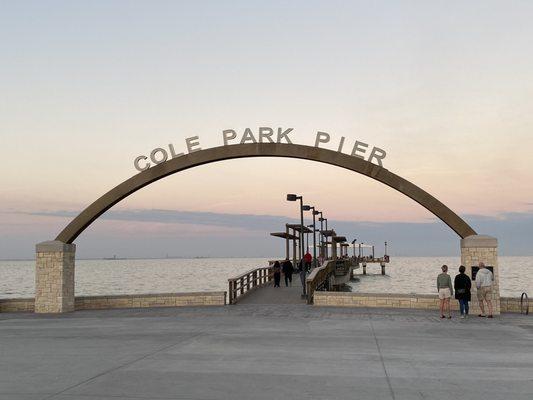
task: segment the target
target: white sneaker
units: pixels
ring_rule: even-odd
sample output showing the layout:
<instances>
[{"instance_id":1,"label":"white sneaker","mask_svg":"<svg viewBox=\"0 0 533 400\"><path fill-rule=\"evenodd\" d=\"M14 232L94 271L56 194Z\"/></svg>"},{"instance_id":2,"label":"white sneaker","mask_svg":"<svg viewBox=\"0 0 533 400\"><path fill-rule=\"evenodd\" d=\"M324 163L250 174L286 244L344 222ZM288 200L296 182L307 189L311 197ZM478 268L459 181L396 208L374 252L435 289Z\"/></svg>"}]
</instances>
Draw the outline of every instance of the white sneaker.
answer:
<instances>
[{"instance_id":1,"label":"white sneaker","mask_svg":"<svg viewBox=\"0 0 533 400\"><path fill-rule=\"evenodd\" d=\"M463 315L461 315L460 318L463 319L466 317Z\"/></svg>"}]
</instances>

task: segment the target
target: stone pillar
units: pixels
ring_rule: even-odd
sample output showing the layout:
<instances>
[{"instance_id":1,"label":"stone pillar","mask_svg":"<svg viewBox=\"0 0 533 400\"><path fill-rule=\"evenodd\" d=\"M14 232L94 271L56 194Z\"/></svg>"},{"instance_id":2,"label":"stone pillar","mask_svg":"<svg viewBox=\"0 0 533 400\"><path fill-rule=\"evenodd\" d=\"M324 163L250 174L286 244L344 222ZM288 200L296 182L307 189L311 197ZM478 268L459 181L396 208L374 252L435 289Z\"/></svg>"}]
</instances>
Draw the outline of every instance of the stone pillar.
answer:
<instances>
[{"instance_id":1,"label":"stone pillar","mask_svg":"<svg viewBox=\"0 0 533 400\"><path fill-rule=\"evenodd\" d=\"M492 267L494 276L492 300L494 311L494 315L500 315L499 271L497 250L498 244L496 238L485 235L472 235L461 240L461 264L465 266L467 275L472 278L472 269L478 267L479 262L483 262L486 267ZM477 298L477 291L475 281L472 281L472 300L470 308L470 314L475 315L479 314L480 310ZM486 305L484 310L488 312Z\"/></svg>"},{"instance_id":2,"label":"stone pillar","mask_svg":"<svg viewBox=\"0 0 533 400\"><path fill-rule=\"evenodd\" d=\"M35 292L35 313L60 313L74 311L74 285L75 252L76 246L73 244L68 244L58 241L50 241L40 243L36 245L36 269Z\"/></svg>"}]
</instances>

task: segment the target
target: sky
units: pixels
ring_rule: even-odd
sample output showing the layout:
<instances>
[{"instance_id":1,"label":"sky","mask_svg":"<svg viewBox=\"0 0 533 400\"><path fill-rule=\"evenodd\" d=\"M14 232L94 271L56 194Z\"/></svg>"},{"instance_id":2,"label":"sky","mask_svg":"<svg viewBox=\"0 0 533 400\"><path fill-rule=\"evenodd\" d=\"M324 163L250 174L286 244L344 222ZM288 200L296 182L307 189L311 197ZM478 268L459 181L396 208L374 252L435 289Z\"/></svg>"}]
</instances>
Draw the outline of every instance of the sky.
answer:
<instances>
[{"instance_id":1,"label":"sky","mask_svg":"<svg viewBox=\"0 0 533 400\"><path fill-rule=\"evenodd\" d=\"M33 258L35 243L54 238L71 219L97 198L135 173L133 158L172 143L178 151L185 151L185 138L199 135L202 149L221 145L223 129L256 130L262 126L293 128L292 138L295 143L313 145L317 130L330 133L332 150L343 135L348 147L358 140L387 150L384 167L423 188L464 218L476 231L498 237L502 255L533 255L533 160L530 153L533 145L533 3L525 1L349 1L207 1L203 2L29 1L0 3L0 148L3 156L0 177L0 259ZM387 239L392 255L458 255L458 237L443 223L409 198L367 177L335 167L301 160L267 158L232 160L198 167L166 178L139 191L116 205L77 239L78 257L102 257L114 254L127 257L194 256L271 256L283 253L283 242L269 237L267 232L283 230L284 223L298 218L297 204L285 201L285 193L298 193L323 212L338 233L380 246Z\"/></svg>"}]
</instances>

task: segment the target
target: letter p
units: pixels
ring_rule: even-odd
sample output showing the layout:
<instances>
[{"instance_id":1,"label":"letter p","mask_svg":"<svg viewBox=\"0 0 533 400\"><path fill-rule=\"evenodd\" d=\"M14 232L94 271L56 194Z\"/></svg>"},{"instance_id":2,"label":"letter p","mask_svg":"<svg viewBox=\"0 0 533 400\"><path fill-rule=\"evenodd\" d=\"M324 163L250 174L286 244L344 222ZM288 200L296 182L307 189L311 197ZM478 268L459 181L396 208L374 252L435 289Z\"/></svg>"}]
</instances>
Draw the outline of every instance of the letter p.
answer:
<instances>
[{"instance_id":1,"label":"letter p","mask_svg":"<svg viewBox=\"0 0 533 400\"><path fill-rule=\"evenodd\" d=\"M228 129L230 130L224 130L223 133L224 146L228 145L228 142L231 140L235 139L237 136L235 130L234 130Z\"/></svg>"},{"instance_id":2,"label":"letter p","mask_svg":"<svg viewBox=\"0 0 533 400\"><path fill-rule=\"evenodd\" d=\"M327 133L318 131L316 137L315 143L315 147L319 147L319 144L322 143L326 143L330 141L330 135Z\"/></svg>"}]
</instances>

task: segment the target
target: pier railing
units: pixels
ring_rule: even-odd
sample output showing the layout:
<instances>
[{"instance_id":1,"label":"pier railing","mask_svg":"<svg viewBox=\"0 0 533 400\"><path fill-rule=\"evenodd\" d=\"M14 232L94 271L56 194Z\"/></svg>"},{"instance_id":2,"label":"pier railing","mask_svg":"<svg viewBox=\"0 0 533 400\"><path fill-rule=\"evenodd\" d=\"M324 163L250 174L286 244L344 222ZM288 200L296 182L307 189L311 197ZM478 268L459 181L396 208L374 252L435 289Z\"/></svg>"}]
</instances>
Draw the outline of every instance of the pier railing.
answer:
<instances>
[{"instance_id":1,"label":"pier railing","mask_svg":"<svg viewBox=\"0 0 533 400\"><path fill-rule=\"evenodd\" d=\"M313 300L314 291L324 289L328 289L328 282L331 275L335 273L336 265L336 260L328 260L321 266L313 269L306 279L306 283L307 303L311 304Z\"/></svg>"},{"instance_id":2,"label":"pier railing","mask_svg":"<svg viewBox=\"0 0 533 400\"><path fill-rule=\"evenodd\" d=\"M314 292L318 290L330 290L331 285L335 285L335 276L345 276L349 274L354 266L353 260L348 258L349 259L344 259L328 260L320 267L313 269L306 279L306 283L307 303L312 305Z\"/></svg>"},{"instance_id":3,"label":"pier railing","mask_svg":"<svg viewBox=\"0 0 533 400\"><path fill-rule=\"evenodd\" d=\"M240 296L241 297L250 291L265 285L273 279L272 267L260 267L249 271L236 277L228 279L229 291L228 290L229 304L234 304Z\"/></svg>"}]
</instances>

